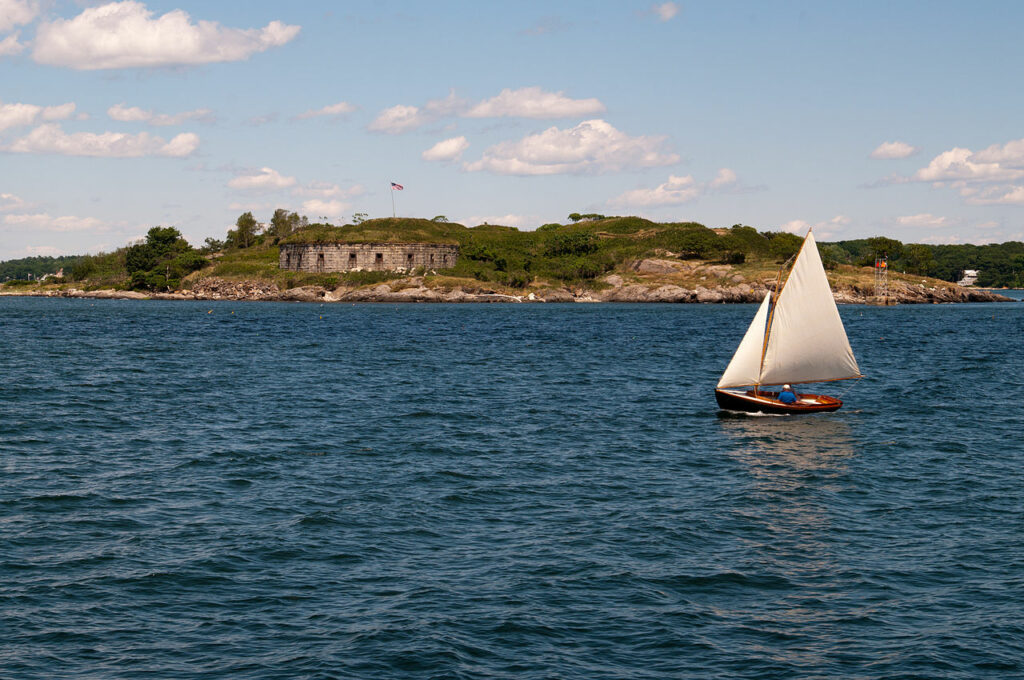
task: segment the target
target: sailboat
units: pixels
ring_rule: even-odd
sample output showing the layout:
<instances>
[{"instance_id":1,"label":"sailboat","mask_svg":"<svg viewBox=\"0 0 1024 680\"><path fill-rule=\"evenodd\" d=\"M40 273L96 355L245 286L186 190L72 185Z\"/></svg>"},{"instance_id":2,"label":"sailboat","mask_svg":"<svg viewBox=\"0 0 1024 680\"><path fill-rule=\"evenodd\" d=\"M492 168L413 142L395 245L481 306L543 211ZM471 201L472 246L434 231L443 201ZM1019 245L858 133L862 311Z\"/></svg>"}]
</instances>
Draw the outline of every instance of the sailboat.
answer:
<instances>
[{"instance_id":1,"label":"sailboat","mask_svg":"<svg viewBox=\"0 0 1024 680\"><path fill-rule=\"evenodd\" d=\"M841 399L819 394L797 393L795 403L780 402L778 391L764 390L765 386L814 383L853 379L862 377L836 306L813 235L809 230L785 282L780 283L786 266L779 273L779 284L766 295L715 390L716 402L724 410L780 414L836 411L843 405Z\"/></svg>"}]
</instances>

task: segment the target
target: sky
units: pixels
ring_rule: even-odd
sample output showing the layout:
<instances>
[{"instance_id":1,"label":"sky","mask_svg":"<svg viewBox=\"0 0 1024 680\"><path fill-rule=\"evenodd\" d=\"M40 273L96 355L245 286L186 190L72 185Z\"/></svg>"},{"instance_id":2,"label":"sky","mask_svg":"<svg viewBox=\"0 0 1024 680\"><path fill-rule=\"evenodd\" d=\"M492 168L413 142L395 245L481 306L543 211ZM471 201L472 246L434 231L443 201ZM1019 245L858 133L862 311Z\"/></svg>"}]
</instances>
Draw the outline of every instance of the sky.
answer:
<instances>
[{"instance_id":1,"label":"sky","mask_svg":"<svg viewBox=\"0 0 1024 680\"><path fill-rule=\"evenodd\" d=\"M696 221L715 228L743 224L836 240L882 235L910 243L985 243L1024 239L1024 40L1024 2L696 2L564 1L470 2L191 0L99 2L76 0L0 0L0 259L109 251L142 237L152 226L176 226L192 244L223 237L244 210L265 223L277 207L340 225L356 214L412 216L533 228L576 212L642 216L659 221Z\"/></svg>"}]
</instances>

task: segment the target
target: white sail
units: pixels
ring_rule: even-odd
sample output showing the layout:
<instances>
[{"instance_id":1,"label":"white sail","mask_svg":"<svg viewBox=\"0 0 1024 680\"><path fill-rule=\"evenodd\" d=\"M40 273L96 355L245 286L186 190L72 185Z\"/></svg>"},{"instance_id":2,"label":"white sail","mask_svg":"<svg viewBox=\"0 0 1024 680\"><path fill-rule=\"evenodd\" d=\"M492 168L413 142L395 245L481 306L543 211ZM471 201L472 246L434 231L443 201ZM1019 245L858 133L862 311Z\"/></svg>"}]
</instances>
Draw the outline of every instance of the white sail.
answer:
<instances>
[{"instance_id":1,"label":"white sail","mask_svg":"<svg viewBox=\"0 0 1024 680\"><path fill-rule=\"evenodd\" d=\"M718 384L718 388L738 387L758 384L761 367L761 362L764 345L765 333L771 294L769 292L762 303L727 368L723 374Z\"/></svg>"},{"instance_id":2,"label":"white sail","mask_svg":"<svg viewBox=\"0 0 1024 680\"><path fill-rule=\"evenodd\" d=\"M841 320L813 236L809 232L771 314L767 345L761 367L759 384L770 384L818 382L861 377Z\"/></svg>"}]
</instances>

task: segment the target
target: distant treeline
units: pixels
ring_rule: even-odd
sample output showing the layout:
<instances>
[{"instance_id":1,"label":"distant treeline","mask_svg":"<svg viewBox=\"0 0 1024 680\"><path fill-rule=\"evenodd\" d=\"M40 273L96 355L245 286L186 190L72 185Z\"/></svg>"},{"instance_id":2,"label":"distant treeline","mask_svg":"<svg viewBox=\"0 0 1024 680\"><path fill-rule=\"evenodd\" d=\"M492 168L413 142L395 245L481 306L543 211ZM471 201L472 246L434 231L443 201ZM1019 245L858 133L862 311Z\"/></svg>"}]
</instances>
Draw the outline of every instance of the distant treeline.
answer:
<instances>
[{"instance_id":1,"label":"distant treeline","mask_svg":"<svg viewBox=\"0 0 1024 680\"><path fill-rule=\"evenodd\" d=\"M861 266L871 266L877 257L887 256L889 269L927 276L949 281L958 281L966 269L980 270L977 285L987 287L1024 288L1024 243L1017 241L986 245L946 245L904 244L896 240L880 237L837 242L823 246L823 250L839 255L839 261Z\"/></svg>"},{"instance_id":2,"label":"distant treeline","mask_svg":"<svg viewBox=\"0 0 1024 680\"><path fill-rule=\"evenodd\" d=\"M45 256L36 256L0 262L0 282L7 280L17 280L38 279L47 274L56 274L59 270L70 268L81 256L76 255L55 257Z\"/></svg>"}]
</instances>

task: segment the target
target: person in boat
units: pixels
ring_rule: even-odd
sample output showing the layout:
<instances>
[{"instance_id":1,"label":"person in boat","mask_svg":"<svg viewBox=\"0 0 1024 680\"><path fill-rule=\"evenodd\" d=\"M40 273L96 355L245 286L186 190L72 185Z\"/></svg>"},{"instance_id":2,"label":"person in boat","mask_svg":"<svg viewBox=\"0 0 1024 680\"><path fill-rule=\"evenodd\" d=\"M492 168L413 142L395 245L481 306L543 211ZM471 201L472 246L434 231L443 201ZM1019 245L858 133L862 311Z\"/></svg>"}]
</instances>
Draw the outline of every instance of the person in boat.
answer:
<instances>
[{"instance_id":1,"label":"person in boat","mask_svg":"<svg viewBox=\"0 0 1024 680\"><path fill-rule=\"evenodd\" d=\"M796 394L792 390L790 384L785 384L777 399L785 404L794 404L797 400Z\"/></svg>"}]
</instances>

